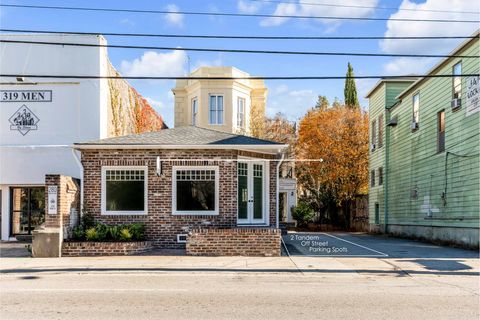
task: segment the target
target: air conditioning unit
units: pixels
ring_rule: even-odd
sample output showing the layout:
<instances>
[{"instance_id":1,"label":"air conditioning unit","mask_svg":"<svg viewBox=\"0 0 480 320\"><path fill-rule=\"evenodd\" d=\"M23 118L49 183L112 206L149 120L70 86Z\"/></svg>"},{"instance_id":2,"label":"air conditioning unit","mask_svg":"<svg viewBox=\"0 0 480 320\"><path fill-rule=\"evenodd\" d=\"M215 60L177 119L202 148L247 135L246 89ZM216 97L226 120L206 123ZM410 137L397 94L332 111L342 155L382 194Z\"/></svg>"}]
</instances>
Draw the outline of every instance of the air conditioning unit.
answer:
<instances>
[{"instance_id":1,"label":"air conditioning unit","mask_svg":"<svg viewBox=\"0 0 480 320\"><path fill-rule=\"evenodd\" d=\"M451 102L451 109L454 110L455 110L461 107L461 99L459 98L455 99L454 98Z\"/></svg>"},{"instance_id":2,"label":"air conditioning unit","mask_svg":"<svg viewBox=\"0 0 480 320\"><path fill-rule=\"evenodd\" d=\"M412 121L411 126L411 130L415 130L418 129L418 122L414 121Z\"/></svg>"},{"instance_id":3,"label":"air conditioning unit","mask_svg":"<svg viewBox=\"0 0 480 320\"><path fill-rule=\"evenodd\" d=\"M373 142L371 145L371 151L374 151L376 148L376 146Z\"/></svg>"}]
</instances>

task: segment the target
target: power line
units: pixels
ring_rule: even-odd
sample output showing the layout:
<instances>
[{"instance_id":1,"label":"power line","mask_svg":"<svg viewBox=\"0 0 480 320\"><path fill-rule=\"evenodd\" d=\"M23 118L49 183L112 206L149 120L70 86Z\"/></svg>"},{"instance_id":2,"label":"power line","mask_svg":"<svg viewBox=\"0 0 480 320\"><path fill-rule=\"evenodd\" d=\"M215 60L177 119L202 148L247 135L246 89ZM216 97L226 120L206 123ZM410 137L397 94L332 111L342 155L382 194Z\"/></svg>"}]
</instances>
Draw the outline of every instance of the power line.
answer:
<instances>
[{"instance_id":1,"label":"power line","mask_svg":"<svg viewBox=\"0 0 480 320\"><path fill-rule=\"evenodd\" d=\"M350 8L366 9L385 10L407 11L420 12L427 12L450 13L458 13L471 14L475 14L479 15L479 12L471 11L453 11L445 10L423 9L413 9L409 8L389 7L369 6L351 5L347 5L327 3L309 2L298 2L270 0L246 0L249 1L267 3L290 4L304 5L311 6L337 7Z\"/></svg>"},{"instance_id":2,"label":"power line","mask_svg":"<svg viewBox=\"0 0 480 320\"><path fill-rule=\"evenodd\" d=\"M48 34L89 35L122 36L120 37L147 37L170 38L189 38L212 39L234 39L265 40L423 40L456 39L469 39L478 38L478 36L471 35L469 36L260 36L238 35L202 35L180 34L163 34L141 33L125 33L103 32L90 32L68 31L31 30L21 29L0 29L0 32Z\"/></svg>"},{"instance_id":3,"label":"power line","mask_svg":"<svg viewBox=\"0 0 480 320\"><path fill-rule=\"evenodd\" d=\"M11 78L44 78L67 79L109 79L144 80L330 80L359 79L401 79L424 78L449 78L458 77L458 75L448 74L413 75L372 75L348 77L346 76L260 76L238 77L200 77L180 76L176 77L170 76L111 76L89 75L73 75L23 74L0 74L0 77ZM459 77L479 77L480 74L463 74Z\"/></svg>"},{"instance_id":4,"label":"power line","mask_svg":"<svg viewBox=\"0 0 480 320\"><path fill-rule=\"evenodd\" d=\"M58 42L11 40L0 39L0 43L28 44L41 45L64 46L89 47L109 48L134 49L165 50L193 51L202 52L215 52L238 53L263 54L301 55L330 56L348 56L371 57L402 57L425 58L480 58L480 55L450 55L428 54L402 54L380 53L330 52L298 51L261 50L235 49L203 48L166 47L160 46L145 46L123 45L99 44L76 43Z\"/></svg>"},{"instance_id":5,"label":"power line","mask_svg":"<svg viewBox=\"0 0 480 320\"><path fill-rule=\"evenodd\" d=\"M312 19L337 20L352 20L375 21L391 21L414 22L452 23L479 23L479 20L462 20L440 19L417 19L395 18L383 18L361 17L349 17L327 16L286 15L264 14L231 13L209 12L179 11L153 10L127 9L107 8L72 7L58 6L21 5L9 4L0 4L0 7L20 8L31 9L63 10L78 11L124 12L133 13L156 14L169 14L184 15L207 16L217 16L240 17L272 18Z\"/></svg>"}]
</instances>

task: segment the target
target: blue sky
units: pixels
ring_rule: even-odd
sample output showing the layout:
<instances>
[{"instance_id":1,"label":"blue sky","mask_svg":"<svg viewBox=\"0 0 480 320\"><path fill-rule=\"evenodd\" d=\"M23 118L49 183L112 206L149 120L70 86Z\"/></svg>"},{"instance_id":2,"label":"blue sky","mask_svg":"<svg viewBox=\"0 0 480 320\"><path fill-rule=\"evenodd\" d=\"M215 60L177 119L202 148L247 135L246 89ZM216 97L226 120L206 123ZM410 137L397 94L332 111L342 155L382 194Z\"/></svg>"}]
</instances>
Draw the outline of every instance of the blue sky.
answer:
<instances>
[{"instance_id":1,"label":"blue sky","mask_svg":"<svg viewBox=\"0 0 480 320\"><path fill-rule=\"evenodd\" d=\"M381 35L399 36L470 35L479 26L474 24L440 24L416 22L412 23L389 21L371 22L363 21L336 22L314 19L270 19L235 17L217 17L124 13L61 11L51 11L4 8L0 16L2 28L108 32L211 34L258 35L287 35L312 36L316 35L365 36ZM109 49L110 60L122 74L135 75L181 76L201 65L234 66L251 74L263 76L345 75L347 62L351 62L357 75L404 74L425 72L437 59L372 58L350 57L270 55L168 51L147 52L150 50ZM325 3L433 10L479 11L479 4L469 0L341 0L290 0L293 4L264 3L250 0L156 0L138 0L134 1L116 0L95 1L91 0L44 0L41 5L108 7L162 10L229 12L277 14L374 17L422 19L478 19L479 15L451 13L325 7L308 5L312 3ZM383 42L377 40L361 41L322 41L224 40L212 40L106 37L110 44L122 44L183 47L239 48L277 50L374 52L385 53L447 53L458 44L458 40L440 41L436 40L410 41L403 40ZM336 97L343 99L343 81L266 81L269 92L266 111L270 116L280 111L292 120L299 119L315 102L318 94L326 95L331 102ZM144 96L165 119L168 125L173 125L173 97L170 90L174 85L173 81L131 81L132 85ZM363 97L377 80L358 80L357 85L362 106L366 107L368 103ZM20 4L41 4L39 1L6 0L2 3Z\"/></svg>"}]
</instances>

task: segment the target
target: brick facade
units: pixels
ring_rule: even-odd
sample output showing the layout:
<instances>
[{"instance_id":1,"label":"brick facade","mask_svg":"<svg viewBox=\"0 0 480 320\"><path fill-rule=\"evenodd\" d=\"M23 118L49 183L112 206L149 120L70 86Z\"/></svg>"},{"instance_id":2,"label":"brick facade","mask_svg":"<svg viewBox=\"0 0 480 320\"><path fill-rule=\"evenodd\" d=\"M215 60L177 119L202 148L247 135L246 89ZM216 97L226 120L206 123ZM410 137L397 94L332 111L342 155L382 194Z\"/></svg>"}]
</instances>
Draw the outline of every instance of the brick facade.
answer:
<instances>
[{"instance_id":1,"label":"brick facade","mask_svg":"<svg viewBox=\"0 0 480 320\"><path fill-rule=\"evenodd\" d=\"M188 255L203 256L281 256L281 230L272 228L233 228L231 229L196 229L191 231L187 239L186 251Z\"/></svg>"},{"instance_id":2,"label":"brick facade","mask_svg":"<svg viewBox=\"0 0 480 320\"><path fill-rule=\"evenodd\" d=\"M45 211L45 227L50 228L57 228L62 227L64 231L69 232L70 230L71 214L78 214L80 210L80 187L77 179L67 176L55 174L47 174L45 177L45 202L46 206ZM57 214L53 215L48 212L48 186L57 186Z\"/></svg>"},{"instance_id":3,"label":"brick facade","mask_svg":"<svg viewBox=\"0 0 480 320\"><path fill-rule=\"evenodd\" d=\"M70 257L89 256L116 256L140 254L148 251L154 249L154 243L151 241L129 242L66 242L68 241L62 243L62 256Z\"/></svg>"},{"instance_id":4,"label":"brick facade","mask_svg":"<svg viewBox=\"0 0 480 320\"><path fill-rule=\"evenodd\" d=\"M82 162L84 169L84 209L93 214L96 220L109 224L119 224L137 222L145 222L147 239L154 240L159 247L172 248L184 247L184 244L177 243L177 234L186 234L190 230L196 228L233 228L237 226L237 159L241 156L255 157L261 159L275 159L274 155L230 150L144 150L119 149L97 150L83 149L82 154ZM219 166L219 215L172 215L172 166ZM101 215L101 184L102 166L148 166L148 215ZM270 161L269 170L269 200L270 204L269 219L270 226L275 226L276 182L276 161ZM158 155L162 162L162 175L156 176L156 163Z\"/></svg>"}]
</instances>

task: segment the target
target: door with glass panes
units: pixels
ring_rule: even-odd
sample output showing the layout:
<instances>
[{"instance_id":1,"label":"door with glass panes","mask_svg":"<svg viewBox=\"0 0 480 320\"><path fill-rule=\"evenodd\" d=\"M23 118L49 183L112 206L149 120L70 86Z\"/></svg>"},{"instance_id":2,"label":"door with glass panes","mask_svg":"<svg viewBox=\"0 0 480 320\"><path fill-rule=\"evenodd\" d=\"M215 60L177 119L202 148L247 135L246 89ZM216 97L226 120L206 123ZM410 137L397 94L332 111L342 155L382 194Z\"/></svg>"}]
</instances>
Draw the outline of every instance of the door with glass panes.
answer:
<instances>
[{"instance_id":1,"label":"door with glass panes","mask_svg":"<svg viewBox=\"0 0 480 320\"><path fill-rule=\"evenodd\" d=\"M265 164L261 162L246 161L244 162L240 161L237 168L238 176L238 224L265 224L266 220L265 209Z\"/></svg>"}]
</instances>

